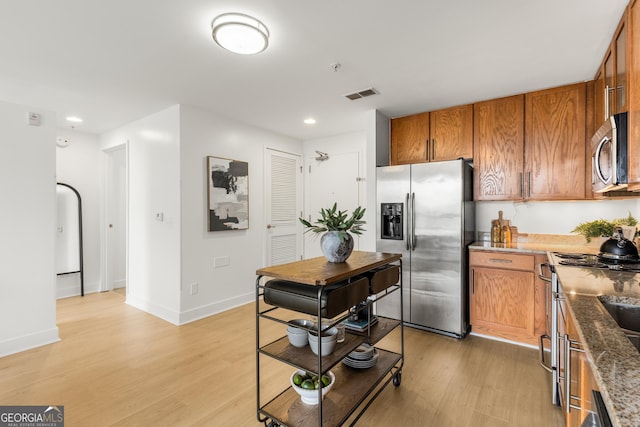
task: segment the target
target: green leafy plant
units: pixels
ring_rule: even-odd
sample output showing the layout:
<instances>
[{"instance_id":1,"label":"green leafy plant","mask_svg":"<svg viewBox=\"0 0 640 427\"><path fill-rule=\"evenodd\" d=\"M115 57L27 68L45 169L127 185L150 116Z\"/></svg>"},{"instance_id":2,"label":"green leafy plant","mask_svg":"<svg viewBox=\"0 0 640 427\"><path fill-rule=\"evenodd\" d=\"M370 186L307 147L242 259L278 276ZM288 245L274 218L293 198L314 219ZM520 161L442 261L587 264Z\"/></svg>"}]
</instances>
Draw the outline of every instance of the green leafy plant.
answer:
<instances>
[{"instance_id":1,"label":"green leafy plant","mask_svg":"<svg viewBox=\"0 0 640 427\"><path fill-rule=\"evenodd\" d=\"M313 224L303 218L298 219L306 228L305 232L310 231L316 233L320 233L328 231L338 231L339 237L341 242L344 240L348 232L359 235L365 230L362 226L367 223L363 219L366 209L359 206L349 215L348 211L341 211L337 209L337 202L330 209L321 209L320 212L321 217Z\"/></svg>"},{"instance_id":2,"label":"green leafy plant","mask_svg":"<svg viewBox=\"0 0 640 427\"><path fill-rule=\"evenodd\" d=\"M582 234L585 238L587 242L590 242L593 237L609 237L613 235L614 227L619 226L637 226L637 221L630 212L628 216L624 218L620 218L609 221L604 219L600 219L579 224L572 232Z\"/></svg>"}]
</instances>

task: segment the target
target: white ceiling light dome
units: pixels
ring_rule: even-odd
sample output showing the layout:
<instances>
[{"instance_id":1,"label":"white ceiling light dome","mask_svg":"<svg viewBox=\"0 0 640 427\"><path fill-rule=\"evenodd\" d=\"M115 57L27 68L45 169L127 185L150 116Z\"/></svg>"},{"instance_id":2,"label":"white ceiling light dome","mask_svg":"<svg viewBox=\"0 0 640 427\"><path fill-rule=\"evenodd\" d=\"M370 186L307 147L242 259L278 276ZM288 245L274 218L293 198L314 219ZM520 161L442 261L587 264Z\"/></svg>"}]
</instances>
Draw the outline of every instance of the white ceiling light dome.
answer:
<instances>
[{"instance_id":1,"label":"white ceiling light dome","mask_svg":"<svg viewBox=\"0 0 640 427\"><path fill-rule=\"evenodd\" d=\"M237 13L225 13L215 18L212 22L212 36L215 42L223 48L235 53L242 54L256 54L262 52L267 48L269 40L269 32L266 26L258 20L248 15Z\"/></svg>"}]
</instances>

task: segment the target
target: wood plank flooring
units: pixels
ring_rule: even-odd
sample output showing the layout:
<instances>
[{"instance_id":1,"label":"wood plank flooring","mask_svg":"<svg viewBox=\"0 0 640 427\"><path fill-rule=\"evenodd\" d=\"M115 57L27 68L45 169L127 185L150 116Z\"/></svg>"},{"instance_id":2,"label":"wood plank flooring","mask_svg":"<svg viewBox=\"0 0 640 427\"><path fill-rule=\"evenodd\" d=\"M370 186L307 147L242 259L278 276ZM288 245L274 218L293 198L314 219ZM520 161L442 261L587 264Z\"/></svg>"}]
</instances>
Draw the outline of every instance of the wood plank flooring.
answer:
<instances>
[{"instance_id":1,"label":"wood plank flooring","mask_svg":"<svg viewBox=\"0 0 640 427\"><path fill-rule=\"evenodd\" d=\"M65 405L66 426L257 426L255 380L255 322L254 305L250 304L180 327L175 326L124 304L124 297L116 293L99 293L59 300L57 316L62 342L0 358L0 405ZM400 425L407 426L562 426L562 412L550 403L550 376L538 366L536 350L472 336L458 340L405 327L405 361L401 387L388 386L358 421L358 426ZM292 367L261 357L263 380L261 392L265 397L277 393L287 385ZM275 337L284 333L283 325L261 323L268 335ZM382 344L392 349L400 342L397 335L386 337Z\"/></svg>"}]
</instances>

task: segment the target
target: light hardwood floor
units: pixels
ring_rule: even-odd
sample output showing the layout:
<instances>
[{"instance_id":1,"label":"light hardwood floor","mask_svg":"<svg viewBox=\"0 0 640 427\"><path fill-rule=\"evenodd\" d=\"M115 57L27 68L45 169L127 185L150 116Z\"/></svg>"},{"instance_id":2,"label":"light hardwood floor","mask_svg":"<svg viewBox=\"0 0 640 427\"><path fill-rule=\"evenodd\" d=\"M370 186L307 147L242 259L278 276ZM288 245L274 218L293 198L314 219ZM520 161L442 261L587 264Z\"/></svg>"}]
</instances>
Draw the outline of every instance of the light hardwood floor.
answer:
<instances>
[{"instance_id":1,"label":"light hardwood floor","mask_svg":"<svg viewBox=\"0 0 640 427\"><path fill-rule=\"evenodd\" d=\"M65 405L66 426L257 426L255 380L255 305L249 304L193 323L178 327L124 304L124 297L116 293L102 293L59 300L57 314L62 342L0 358L0 405ZM538 366L536 350L471 336L458 340L405 327L405 361L401 387L388 386L359 420L358 426L562 426L562 412L550 403L550 376ZM268 395L275 393L287 384L292 367L261 357L261 369L264 375L262 393ZM267 334L275 337L284 333L283 325L264 325ZM399 342L397 334L386 338L382 344L392 347Z\"/></svg>"}]
</instances>

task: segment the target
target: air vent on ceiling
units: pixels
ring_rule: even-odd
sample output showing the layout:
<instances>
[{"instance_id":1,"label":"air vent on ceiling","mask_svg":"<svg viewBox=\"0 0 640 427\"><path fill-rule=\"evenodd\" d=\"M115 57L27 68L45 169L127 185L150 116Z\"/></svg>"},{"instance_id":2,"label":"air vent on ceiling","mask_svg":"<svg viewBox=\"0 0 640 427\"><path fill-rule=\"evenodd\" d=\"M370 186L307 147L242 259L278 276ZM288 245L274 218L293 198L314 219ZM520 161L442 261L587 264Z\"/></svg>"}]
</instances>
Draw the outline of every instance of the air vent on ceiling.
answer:
<instances>
[{"instance_id":1,"label":"air vent on ceiling","mask_svg":"<svg viewBox=\"0 0 640 427\"><path fill-rule=\"evenodd\" d=\"M345 97L351 100L355 100L366 97L374 95L379 93L372 87L357 92L345 95Z\"/></svg>"}]
</instances>

